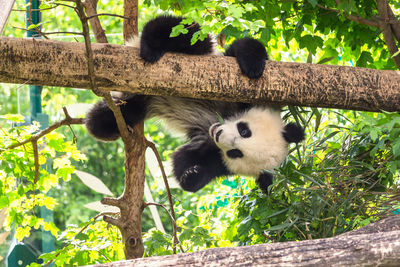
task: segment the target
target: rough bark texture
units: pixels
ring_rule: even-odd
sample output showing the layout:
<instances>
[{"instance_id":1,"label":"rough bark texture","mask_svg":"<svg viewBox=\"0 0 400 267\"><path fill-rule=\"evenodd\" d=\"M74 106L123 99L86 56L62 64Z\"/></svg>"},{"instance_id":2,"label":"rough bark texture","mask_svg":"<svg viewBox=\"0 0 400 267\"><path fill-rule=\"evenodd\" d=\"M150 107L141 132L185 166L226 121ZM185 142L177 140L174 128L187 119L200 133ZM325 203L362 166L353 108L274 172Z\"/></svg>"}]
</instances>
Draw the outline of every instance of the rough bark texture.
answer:
<instances>
[{"instance_id":1,"label":"rough bark texture","mask_svg":"<svg viewBox=\"0 0 400 267\"><path fill-rule=\"evenodd\" d=\"M131 259L143 257L144 249L142 238L142 227L141 218L144 205L143 197L144 193L145 167L145 153L146 146L143 132L144 132L143 124L140 124L134 128L134 132L130 140L124 140L125 154L125 182L124 191L121 197L116 199L105 198L101 201L105 204L116 206L120 208L120 215L118 219L114 219L110 217L104 217L104 220L118 227L121 231L126 259Z\"/></svg>"},{"instance_id":2,"label":"rough bark texture","mask_svg":"<svg viewBox=\"0 0 400 267\"><path fill-rule=\"evenodd\" d=\"M206 266L354 266L400 266L400 230L388 231L381 232L366 230L363 234L358 233L354 235L342 235L332 238L321 239L296 242L288 242L257 245L246 247L224 248L215 248L199 252L166 256L146 258L106 264L96 265L105 267L118 266ZM400 216L393 216L393 217L378 224L378 228L389 229L389 226L382 226L385 224L395 224L393 229L397 229L400 222ZM375 225L369 225L370 230Z\"/></svg>"},{"instance_id":3,"label":"rough bark texture","mask_svg":"<svg viewBox=\"0 0 400 267\"><path fill-rule=\"evenodd\" d=\"M130 18L128 19L124 19L123 30L124 41L125 40L126 40L138 34L138 1L136 0L124 0L124 16Z\"/></svg>"},{"instance_id":4,"label":"rough bark texture","mask_svg":"<svg viewBox=\"0 0 400 267\"><path fill-rule=\"evenodd\" d=\"M257 80L250 80L242 75L234 58L211 56L192 56L173 54L165 55L157 64L146 64L139 58L137 48L106 44L93 44L95 60L96 83L100 89L125 91L159 95L177 95L186 97L255 102L264 101L295 105L377 111L383 110L392 111L400 111L400 73L396 71L380 71L371 69L336 66L277 62L269 61L261 78ZM83 44L62 42L0 37L0 82L23 83L83 88L90 88L84 48Z\"/></svg>"}]
</instances>

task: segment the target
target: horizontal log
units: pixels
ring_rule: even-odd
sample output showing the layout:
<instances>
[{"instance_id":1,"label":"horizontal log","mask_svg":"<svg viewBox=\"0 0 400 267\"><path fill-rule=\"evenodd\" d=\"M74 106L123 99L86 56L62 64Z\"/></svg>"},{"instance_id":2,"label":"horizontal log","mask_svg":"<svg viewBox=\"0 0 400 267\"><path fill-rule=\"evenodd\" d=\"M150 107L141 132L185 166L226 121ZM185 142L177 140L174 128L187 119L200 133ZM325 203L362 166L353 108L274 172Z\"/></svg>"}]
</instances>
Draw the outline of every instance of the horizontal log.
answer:
<instances>
[{"instance_id":1,"label":"horizontal log","mask_svg":"<svg viewBox=\"0 0 400 267\"><path fill-rule=\"evenodd\" d=\"M261 266L349 266L353 267L360 266L400 266L400 230L375 232L367 234L341 235L336 237L330 238L292 242L287 242L257 245L245 247L221 248L208 249L200 252L189 253L166 256L161 256L95 265L97 267L110 267L173 266ZM400 216L394 216L388 221L380 223L378 229L382 228L387 230L392 227L399 228L395 226L382 226L385 224L400 224ZM370 225L366 232L370 231L375 225Z\"/></svg>"},{"instance_id":2,"label":"horizontal log","mask_svg":"<svg viewBox=\"0 0 400 267\"><path fill-rule=\"evenodd\" d=\"M250 102L271 102L281 104L375 111L400 111L400 73L396 71L387 71L341 66L291 63L268 61L263 76L255 81L242 75L234 58L213 56L193 56L174 54L168 54L155 64L149 64L140 59L137 48L106 44L94 44L96 82L100 89L159 95L172 95L176 96ZM87 62L84 45L79 43L0 37L0 82L82 88L90 88L87 72Z\"/></svg>"}]
</instances>

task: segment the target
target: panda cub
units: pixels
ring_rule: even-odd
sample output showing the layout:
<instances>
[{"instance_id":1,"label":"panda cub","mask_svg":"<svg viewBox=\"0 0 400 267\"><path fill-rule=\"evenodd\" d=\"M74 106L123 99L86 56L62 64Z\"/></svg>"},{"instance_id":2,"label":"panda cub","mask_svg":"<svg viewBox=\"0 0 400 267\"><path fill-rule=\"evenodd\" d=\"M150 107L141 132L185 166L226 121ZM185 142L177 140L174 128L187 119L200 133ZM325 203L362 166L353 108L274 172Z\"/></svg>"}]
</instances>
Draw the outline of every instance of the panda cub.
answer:
<instances>
[{"instance_id":1,"label":"panda cub","mask_svg":"<svg viewBox=\"0 0 400 267\"><path fill-rule=\"evenodd\" d=\"M133 126L139 122L154 117L162 119L167 127L182 134L187 138L188 142L172 154L174 175L183 189L192 192L196 192L217 177L235 174L255 177L258 185L265 193L272 182L272 174L267 170L272 170L280 165L288 155L288 144L292 142L297 143L304 139L304 131L302 127L292 123L284 125L279 112L266 105L256 105L245 103L233 103L221 101L204 100L166 96L150 96L124 93L114 97L115 101L120 105L121 111L128 125ZM160 16L148 22L144 27L140 41L140 57L147 62L156 62L167 52L174 52L197 55L217 54L212 36L206 38L191 45L192 35L199 30L200 26L196 23L187 26L188 33L174 37L170 37L171 29L182 21L181 17L165 16ZM235 57L243 74L250 78L258 78L262 75L268 56L264 46L254 39L246 38L234 42L226 51L224 55ZM98 139L106 141L116 140L120 136L113 113L103 101L96 104L89 112L85 120L85 124L89 132Z\"/></svg>"}]
</instances>

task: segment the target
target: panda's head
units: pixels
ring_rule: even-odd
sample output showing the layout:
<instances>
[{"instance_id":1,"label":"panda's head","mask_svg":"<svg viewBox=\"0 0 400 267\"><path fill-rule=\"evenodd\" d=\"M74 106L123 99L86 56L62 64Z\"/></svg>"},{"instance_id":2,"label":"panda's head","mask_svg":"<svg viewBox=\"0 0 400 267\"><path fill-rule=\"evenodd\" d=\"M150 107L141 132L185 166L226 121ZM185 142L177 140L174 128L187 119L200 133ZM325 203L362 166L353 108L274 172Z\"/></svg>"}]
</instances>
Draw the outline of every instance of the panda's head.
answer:
<instances>
[{"instance_id":1,"label":"panda's head","mask_svg":"<svg viewBox=\"0 0 400 267\"><path fill-rule=\"evenodd\" d=\"M226 120L223 124L219 123L214 124L210 127L209 132L216 145L220 148L225 165L233 173L238 174L255 176L264 170L271 170L279 166L284 160L288 153L288 143L301 141L304 137L304 133L302 128L296 125L296 140L291 139L292 136L286 134L287 127L283 123L279 112L275 111L268 107L255 107Z\"/></svg>"}]
</instances>

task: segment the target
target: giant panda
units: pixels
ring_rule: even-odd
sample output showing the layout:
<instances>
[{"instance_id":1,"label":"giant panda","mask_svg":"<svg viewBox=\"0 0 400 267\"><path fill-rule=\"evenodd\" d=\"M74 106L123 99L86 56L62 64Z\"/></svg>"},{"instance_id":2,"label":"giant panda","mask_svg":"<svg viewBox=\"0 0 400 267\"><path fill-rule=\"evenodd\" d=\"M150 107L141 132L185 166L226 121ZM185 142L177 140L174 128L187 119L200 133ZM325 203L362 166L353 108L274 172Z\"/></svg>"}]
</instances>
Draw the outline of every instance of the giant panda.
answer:
<instances>
[{"instance_id":1,"label":"giant panda","mask_svg":"<svg viewBox=\"0 0 400 267\"><path fill-rule=\"evenodd\" d=\"M179 148L172 154L173 172L181 187L187 191L196 192L217 177L235 174L255 177L259 187L266 193L272 182L272 175L270 171L279 166L284 160L288 153L288 144L293 142L297 143L304 139L304 129L294 123L284 124L278 111L265 104L234 103L221 101L204 100L166 96L154 96L124 93L113 97L120 106L121 111L128 125L133 126L137 123L150 118L155 117L163 120L168 128L186 137L187 143ZM196 23L187 26L188 34L182 34L177 37L170 37L171 29L182 21L182 17L166 16L160 16L145 24L140 40L140 57L146 62L155 63L167 52L173 52L197 55L217 54L212 35L191 45L192 35L199 30L200 26ZM258 78L262 75L268 56L264 47L259 41L249 38L234 41L223 55L235 57L243 74L251 79ZM86 128L95 138L106 141L116 140L120 136L113 113L107 106L103 100L94 106L88 113L85 122ZM129 45L136 45L138 41L134 41Z\"/></svg>"}]
</instances>

